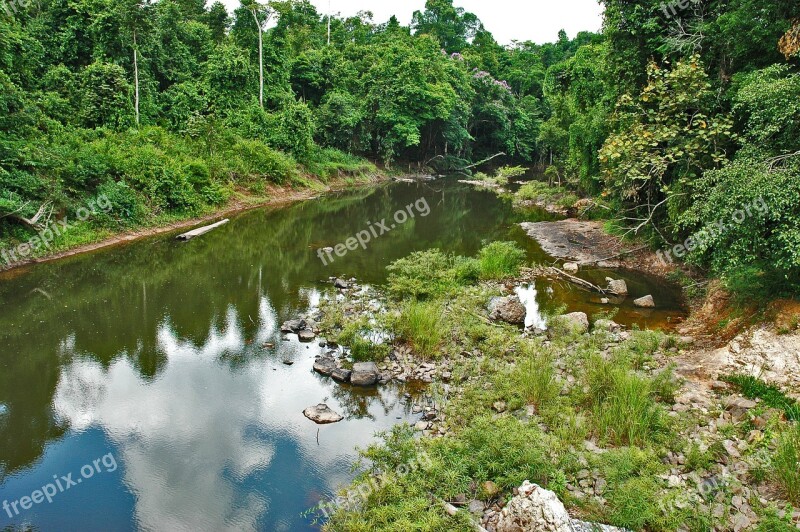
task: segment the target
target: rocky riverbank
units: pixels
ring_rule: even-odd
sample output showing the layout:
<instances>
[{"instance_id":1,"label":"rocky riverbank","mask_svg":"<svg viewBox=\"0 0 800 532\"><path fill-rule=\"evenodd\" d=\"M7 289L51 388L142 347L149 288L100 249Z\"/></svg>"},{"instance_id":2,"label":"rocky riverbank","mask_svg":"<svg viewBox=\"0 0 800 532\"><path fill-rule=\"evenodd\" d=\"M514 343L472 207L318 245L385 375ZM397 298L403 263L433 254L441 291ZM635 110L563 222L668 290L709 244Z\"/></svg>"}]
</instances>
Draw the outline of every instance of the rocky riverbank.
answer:
<instances>
[{"instance_id":1,"label":"rocky riverbank","mask_svg":"<svg viewBox=\"0 0 800 532\"><path fill-rule=\"evenodd\" d=\"M502 517L512 515L520 523L519 486L513 479L534 481L558 495L576 521L603 522L633 530L692 530L703 524L714 530L785 530L757 527L800 526L800 513L790 507L792 474L781 462L794 425L792 409L752 394L728 378L737 372L758 373L756 366L769 361L769 355L755 355L764 345L764 332L742 333L756 342L737 340L726 348L742 354L736 363L723 363L703 379L688 368L699 356L720 360L719 354L697 346L694 338L627 329L607 318L574 313L546 317L546 326L525 327L527 310L516 295L519 286L530 281L532 269L518 276L464 285L437 302L410 303L376 288L342 283L311 315L337 356L318 360L323 372L367 370L375 383L419 381L428 387L419 397L407 396L408 408L420 417L412 429L423 438L411 444L418 452L443 453L428 476L446 475L474 466L464 487L431 491L458 509L450 530L474 528L470 514L487 530L569 530L561 525L508 528ZM397 326L400 316L407 318L409 305L438 305L440 340L432 356L419 353L419 341ZM369 503L358 512L344 510L329 523L330 530L345 530L338 522L368 523L382 505L399 505L425 482L422 478L400 478L391 502ZM773 336L772 353L798 345L797 333ZM778 382L784 392L798 387L793 364L785 363L789 378ZM493 448L499 469L469 455L482 453ZM518 463L515 452L531 453L537 448L548 458L539 463L533 455ZM354 331L367 347L347 345ZM389 440L387 449L367 456L382 457L399 443ZM477 436L473 431L479 430L483 443L470 452ZM373 464L380 471L385 457Z\"/></svg>"}]
</instances>

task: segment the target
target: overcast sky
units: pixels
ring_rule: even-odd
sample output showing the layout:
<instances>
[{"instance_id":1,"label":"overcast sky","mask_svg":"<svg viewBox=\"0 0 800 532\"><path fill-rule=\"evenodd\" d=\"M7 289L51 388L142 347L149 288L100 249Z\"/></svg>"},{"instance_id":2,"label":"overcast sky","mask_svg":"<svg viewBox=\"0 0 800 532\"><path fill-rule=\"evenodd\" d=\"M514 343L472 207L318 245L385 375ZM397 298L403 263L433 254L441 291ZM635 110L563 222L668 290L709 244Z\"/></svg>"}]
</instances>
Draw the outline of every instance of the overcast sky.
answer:
<instances>
[{"instance_id":1,"label":"overcast sky","mask_svg":"<svg viewBox=\"0 0 800 532\"><path fill-rule=\"evenodd\" d=\"M539 43L552 42L557 39L557 34L560 29L565 29L569 37L573 37L580 31L598 31L601 27L601 19L602 9L597 0L455 0L455 5L475 13L501 44L507 44L514 40L524 41L529 40ZM333 13L339 13L343 16L351 16L360 11L373 11L375 23L382 23L388 20L391 15L397 15L402 24L409 24L413 11L424 9L425 0L405 0L401 1L381 0L330 0ZM321 14L328 13L328 0L311 0ZM240 5L239 0L222 0L232 10Z\"/></svg>"}]
</instances>

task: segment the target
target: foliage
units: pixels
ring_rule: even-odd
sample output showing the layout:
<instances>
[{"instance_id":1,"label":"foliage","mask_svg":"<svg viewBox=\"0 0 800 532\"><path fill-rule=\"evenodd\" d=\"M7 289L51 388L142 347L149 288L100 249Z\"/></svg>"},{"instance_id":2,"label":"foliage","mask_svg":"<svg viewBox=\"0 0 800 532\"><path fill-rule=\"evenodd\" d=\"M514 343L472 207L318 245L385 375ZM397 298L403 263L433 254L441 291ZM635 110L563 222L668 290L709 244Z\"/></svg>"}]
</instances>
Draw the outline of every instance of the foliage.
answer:
<instances>
[{"instance_id":1,"label":"foliage","mask_svg":"<svg viewBox=\"0 0 800 532\"><path fill-rule=\"evenodd\" d=\"M736 386L741 390L742 394L751 399L759 398L768 406L772 408L776 408L784 411L787 418L792 421L800 422L800 403L788 397L775 386L767 384L762 380L752 376L746 375L731 375L722 379Z\"/></svg>"},{"instance_id":2,"label":"foliage","mask_svg":"<svg viewBox=\"0 0 800 532\"><path fill-rule=\"evenodd\" d=\"M790 427L780 436L777 449L772 461L775 475L785 494L789 501L795 504L800 504L800 425L795 422L794 426Z\"/></svg>"}]
</instances>

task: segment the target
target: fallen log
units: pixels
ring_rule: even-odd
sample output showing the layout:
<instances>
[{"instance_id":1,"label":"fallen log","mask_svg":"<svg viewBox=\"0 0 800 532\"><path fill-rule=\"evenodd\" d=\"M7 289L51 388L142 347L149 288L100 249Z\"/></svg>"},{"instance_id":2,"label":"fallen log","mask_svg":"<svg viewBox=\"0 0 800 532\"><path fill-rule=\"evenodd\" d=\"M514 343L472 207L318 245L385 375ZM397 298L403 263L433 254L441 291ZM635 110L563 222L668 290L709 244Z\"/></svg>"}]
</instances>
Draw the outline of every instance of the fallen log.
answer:
<instances>
[{"instance_id":1,"label":"fallen log","mask_svg":"<svg viewBox=\"0 0 800 532\"><path fill-rule=\"evenodd\" d=\"M225 219L221 221L204 227L199 228L177 236L176 240L187 241L205 234L223 225L227 224L231 220Z\"/></svg>"},{"instance_id":2,"label":"fallen log","mask_svg":"<svg viewBox=\"0 0 800 532\"><path fill-rule=\"evenodd\" d=\"M602 294L607 294L607 290L593 284L583 279L573 276L558 268L552 267L547 270L557 276L559 276L581 287L590 291L596 291Z\"/></svg>"}]
</instances>

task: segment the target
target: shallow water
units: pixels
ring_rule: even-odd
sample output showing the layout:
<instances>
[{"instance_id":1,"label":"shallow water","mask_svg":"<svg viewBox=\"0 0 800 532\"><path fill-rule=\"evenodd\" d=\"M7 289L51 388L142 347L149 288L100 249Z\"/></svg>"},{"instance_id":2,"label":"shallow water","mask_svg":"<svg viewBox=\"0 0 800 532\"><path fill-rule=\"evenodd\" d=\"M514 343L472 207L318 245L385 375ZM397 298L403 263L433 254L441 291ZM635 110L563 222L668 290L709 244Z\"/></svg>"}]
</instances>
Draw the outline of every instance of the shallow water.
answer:
<instances>
[{"instance_id":1,"label":"shallow water","mask_svg":"<svg viewBox=\"0 0 800 532\"><path fill-rule=\"evenodd\" d=\"M398 183L343 193L281 208L261 209L235 216L230 224L184 245L165 235L0 275L0 502L8 501L10 510L0 509L0 528L30 526L43 530L301 530L317 528L305 512L351 479L357 447L374 442L374 433L401 421L417 421L402 396L406 389L394 386L363 390L341 387L311 371L318 344L300 344L295 337L283 342L278 325L317 304L330 276L356 276L362 283L379 284L385 280L385 265L409 253L434 247L471 256L488 240L516 240L534 261L549 259L516 223L550 218L542 212L521 216L496 195L448 180L427 183ZM616 319L622 323L656 327L683 314L676 289L634 273L624 274L634 298L652 292L661 308L648 314L624 305ZM593 295L566 284L540 282L534 302L542 311L561 307L595 313L607 310ZM341 243L385 218L394 229L325 266L316 250ZM302 409L324 401L347 419L337 424L318 427L303 417ZM26 510L19 501L43 487L71 474L74 484ZM431 211L400 224L393 222L394 213L424 199Z\"/></svg>"}]
</instances>

